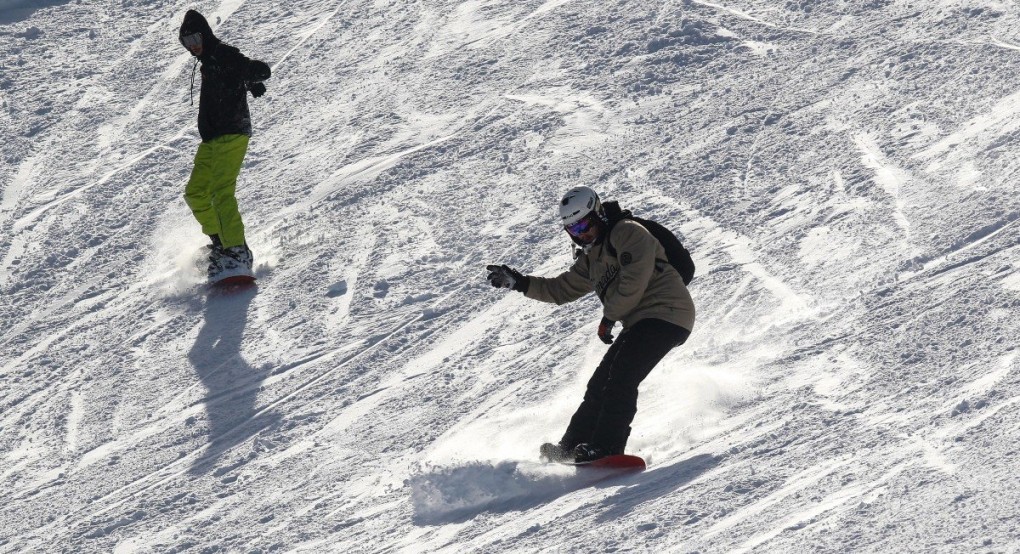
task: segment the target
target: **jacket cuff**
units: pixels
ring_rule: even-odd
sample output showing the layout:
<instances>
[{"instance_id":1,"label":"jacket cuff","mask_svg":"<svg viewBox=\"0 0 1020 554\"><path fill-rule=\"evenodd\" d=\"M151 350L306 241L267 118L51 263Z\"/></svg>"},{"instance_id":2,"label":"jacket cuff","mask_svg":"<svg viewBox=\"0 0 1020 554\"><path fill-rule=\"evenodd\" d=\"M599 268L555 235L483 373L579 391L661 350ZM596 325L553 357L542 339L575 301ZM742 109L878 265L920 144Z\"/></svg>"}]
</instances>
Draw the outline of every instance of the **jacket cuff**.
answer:
<instances>
[{"instance_id":1,"label":"jacket cuff","mask_svg":"<svg viewBox=\"0 0 1020 554\"><path fill-rule=\"evenodd\" d=\"M530 287L530 280L528 276L521 276L520 278L516 279L513 288L513 290L526 294Z\"/></svg>"}]
</instances>

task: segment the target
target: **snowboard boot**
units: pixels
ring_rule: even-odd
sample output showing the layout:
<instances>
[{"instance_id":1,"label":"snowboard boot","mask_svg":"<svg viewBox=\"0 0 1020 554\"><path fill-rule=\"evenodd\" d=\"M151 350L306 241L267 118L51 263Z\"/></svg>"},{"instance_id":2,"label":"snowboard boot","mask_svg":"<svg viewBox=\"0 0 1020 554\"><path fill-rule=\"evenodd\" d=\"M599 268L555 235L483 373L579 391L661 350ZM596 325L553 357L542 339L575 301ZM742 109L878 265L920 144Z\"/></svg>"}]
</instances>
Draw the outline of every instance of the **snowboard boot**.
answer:
<instances>
[{"instance_id":1,"label":"snowboard boot","mask_svg":"<svg viewBox=\"0 0 1020 554\"><path fill-rule=\"evenodd\" d=\"M562 462L571 461L575 458L571 449L565 447L561 444L545 443L540 446L540 459L544 462Z\"/></svg>"},{"instance_id":2,"label":"snowboard boot","mask_svg":"<svg viewBox=\"0 0 1020 554\"><path fill-rule=\"evenodd\" d=\"M245 244L233 247L225 248L217 248L213 246L210 250L209 256L208 277L210 282L217 282L228 277L243 276L253 276L251 267L252 261L251 252Z\"/></svg>"},{"instance_id":3,"label":"snowboard boot","mask_svg":"<svg viewBox=\"0 0 1020 554\"><path fill-rule=\"evenodd\" d=\"M253 268L253 255L246 243L241 245L235 246L223 249L225 256L230 258L237 263L247 268L250 273Z\"/></svg>"},{"instance_id":4,"label":"snowboard boot","mask_svg":"<svg viewBox=\"0 0 1020 554\"><path fill-rule=\"evenodd\" d=\"M582 443L573 448L573 461L577 463L591 462L609 456L614 455L623 454L623 448L607 448L597 445L589 443Z\"/></svg>"},{"instance_id":5,"label":"snowboard boot","mask_svg":"<svg viewBox=\"0 0 1020 554\"><path fill-rule=\"evenodd\" d=\"M206 257L207 261L207 275L211 281L224 271L224 267L222 261L224 257L224 252L222 248L214 244L203 246L207 251Z\"/></svg>"}]
</instances>

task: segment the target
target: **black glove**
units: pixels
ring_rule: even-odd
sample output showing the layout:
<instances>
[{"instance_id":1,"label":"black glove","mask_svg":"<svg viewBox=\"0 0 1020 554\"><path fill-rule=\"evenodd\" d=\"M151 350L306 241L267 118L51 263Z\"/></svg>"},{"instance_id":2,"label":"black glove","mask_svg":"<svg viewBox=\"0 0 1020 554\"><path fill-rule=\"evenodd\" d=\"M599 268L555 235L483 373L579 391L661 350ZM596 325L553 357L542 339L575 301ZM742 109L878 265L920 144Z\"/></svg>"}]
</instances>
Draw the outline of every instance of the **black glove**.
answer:
<instances>
[{"instance_id":1,"label":"black glove","mask_svg":"<svg viewBox=\"0 0 1020 554\"><path fill-rule=\"evenodd\" d=\"M529 287L530 282L528 277L504 264L505 265L487 265L486 268L489 272L487 279L493 287L500 288L508 288L519 292L526 293Z\"/></svg>"},{"instance_id":2,"label":"black glove","mask_svg":"<svg viewBox=\"0 0 1020 554\"><path fill-rule=\"evenodd\" d=\"M266 88L264 84L260 82L254 82L248 84L248 89L251 93L253 97L258 98L262 96L266 92Z\"/></svg>"},{"instance_id":3,"label":"black glove","mask_svg":"<svg viewBox=\"0 0 1020 554\"><path fill-rule=\"evenodd\" d=\"M603 317L599 325L597 333L600 340L606 344L612 344L614 339L612 333L612 329L616 322L610 320L605 317Z\"/></svg>"}]
</instances>

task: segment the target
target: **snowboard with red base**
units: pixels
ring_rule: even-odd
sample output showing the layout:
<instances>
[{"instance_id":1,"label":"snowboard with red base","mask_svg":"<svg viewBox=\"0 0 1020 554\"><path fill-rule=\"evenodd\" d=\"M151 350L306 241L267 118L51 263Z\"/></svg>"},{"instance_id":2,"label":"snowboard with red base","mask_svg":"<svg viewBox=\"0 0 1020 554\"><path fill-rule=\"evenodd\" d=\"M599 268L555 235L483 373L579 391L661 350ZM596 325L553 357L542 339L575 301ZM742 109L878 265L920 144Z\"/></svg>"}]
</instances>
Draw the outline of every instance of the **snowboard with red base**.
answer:
<instances>
[{"instance_id":1,"label":"snowboard with red base","mask_svg":"<svg viewBox=\"0 0 1020 554\"><path fill-rule=\"evenodd\" d=\"M544 462L554 462L577 467L583 467L601 469L641 471L647 467L643 459L635 455L621 454L611 455L589 461L581 462L574 461L574 453L570 450L564 450L559 444L545 443L540 446L540 459Z\"/></svg>"},{"instance_id":2,"label":"snowboard with red base","mask_svg":"<svg viewBox=\"0 0 1020 554\"><path fill-rule=\"evenodd\" d=\"M222 294L227 294L249 289L256 286L256 280L253 275L243 274L223 277L217 280L208 282L208 286L211 291Z\"/></svg>"},{"instance_id":3,"label":"snowboard with red base","mask_svg":"<svg viewBox=\"0 0 1020 554\"><path fill-rule=\"evenodd\" d=\"M642 471L646 469L646 463L641 457L633 455L623 454L612 455L590 461L584 462L562 461L560 463L581 468L589 468L633 471Z\"/></svg>"}]
</instances>

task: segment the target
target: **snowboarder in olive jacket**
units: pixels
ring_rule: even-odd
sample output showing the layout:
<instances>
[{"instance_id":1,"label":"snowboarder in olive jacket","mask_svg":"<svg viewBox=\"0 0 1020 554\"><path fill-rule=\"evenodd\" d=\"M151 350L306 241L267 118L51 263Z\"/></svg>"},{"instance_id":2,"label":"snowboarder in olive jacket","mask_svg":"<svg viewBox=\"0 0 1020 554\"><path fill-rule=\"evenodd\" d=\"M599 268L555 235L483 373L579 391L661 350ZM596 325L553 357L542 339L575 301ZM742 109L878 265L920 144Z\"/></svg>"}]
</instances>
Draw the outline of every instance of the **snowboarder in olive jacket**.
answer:
<instances>
[{"instance_id":1,"label":"snowboarder in olive jacket","mask_svg":"<svg viewBox=\"0 0 1020 554\"><path fill-rule=\"evenodd\" d=\"M638 222L626 219L611 223L596 193L588 187L575 187L566 193L560 204L561 223L579 248L576 260L569 270L554 278L527 276L505 265L490 265L488 278L493 287L508 288L524 293L529 298L559 304L574 301L594 291L603 303L603 317L598 328L598 337L611 346L589 381L584 398L558 444L545 443L540 450L541 457L551 461L588 461L624 452L636 411L639 384L668 352L686 341L694 325L696 307L679 273L670 265L660 242ZM615 342L611 331L618 321L623 329Z\"/></svg>"},{"instance_id":2,"label":"snowboarder in olive jacket","mask_svg":"<svg viewBox=\"0 0 1020 554\"><path fill-rule=\"evenodd\" d=\"M201 85L198 118L198 129L202 141L197 151L193 170L185 191L185 199L206 235L210 235L209 276L212 281L231 276L252 274L253 256L246 242L243 224L235 195L237 180L252 131L247 98L248 91L257 99L267 91L262 82L271 75L270 67L263 62L247 58L236 48L221 42L213 33L206 19L197 11L189 9L179 30L179 40L201 63Z\"/></svg>"}]
</instances>

